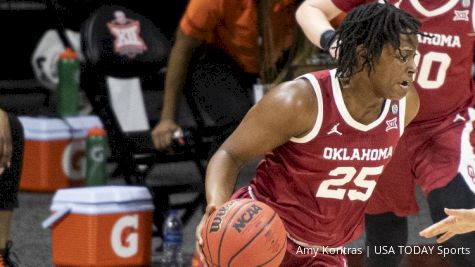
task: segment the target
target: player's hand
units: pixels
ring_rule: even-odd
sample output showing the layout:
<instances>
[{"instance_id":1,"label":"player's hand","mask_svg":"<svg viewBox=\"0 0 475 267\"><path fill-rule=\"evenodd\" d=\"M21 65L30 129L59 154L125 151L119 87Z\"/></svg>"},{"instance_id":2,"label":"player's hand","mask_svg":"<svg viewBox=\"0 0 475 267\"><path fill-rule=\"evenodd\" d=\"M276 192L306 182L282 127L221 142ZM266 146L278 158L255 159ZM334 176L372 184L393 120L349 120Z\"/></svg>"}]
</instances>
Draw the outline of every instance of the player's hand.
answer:
<instances>
[{"instance_id":1,"label":"player's hand","mask_svg":"<svg viewBox=\"0 0 475 267\"><path fill-rule=\"evenodd\" d=\"M152 131L152 137L153 143L156 149L159 150L164 150L168 148L169 148L172 143L173 133L181 129L176 123L175 121L171 120L161 120L154 128Z\"/></svg>"},{"instance_id":2,"label":"player's hand","mask_svg":"<svg viewBox=\"0 0 475 267\"><path fill-rule=\"evenodd\" d=\"M475 231L475 209L451 209L445 208L444 212L449 216L444 219L426 228L419 233L422 237L430 238L440 234L443 234L437 240L438 244L444 242L458 234L463 234L468 232Z\"/></svg>"},{"instance_id":3,"label":"player's hand","mask_svg":"<svg viewBox=\"0 0 475 267\"><path fill-rule=\"evenodd\" d=\"M201 220L196 229L195 235L196 239L196 249L198 252L201 262L206 266L204 267L208 267L209 265L204 255L202 248L203 240L201 235L202 231L203 228L209 216L215 211L217 207L213 205L208 205L204 214Z\"/></svg>"},{"instance_id":4,"label":"player's hand","mask_svg":"<svg viewBox=\"0 0 475 267\"><path fill-rule=\"evenodd\" d=\"M12 146L11 131L7 113L5 111L1 110L0 111L0 175L3 174L4 170L9 167L10 167L11 163L12 153Z\"/></svg>"}]
</instances>

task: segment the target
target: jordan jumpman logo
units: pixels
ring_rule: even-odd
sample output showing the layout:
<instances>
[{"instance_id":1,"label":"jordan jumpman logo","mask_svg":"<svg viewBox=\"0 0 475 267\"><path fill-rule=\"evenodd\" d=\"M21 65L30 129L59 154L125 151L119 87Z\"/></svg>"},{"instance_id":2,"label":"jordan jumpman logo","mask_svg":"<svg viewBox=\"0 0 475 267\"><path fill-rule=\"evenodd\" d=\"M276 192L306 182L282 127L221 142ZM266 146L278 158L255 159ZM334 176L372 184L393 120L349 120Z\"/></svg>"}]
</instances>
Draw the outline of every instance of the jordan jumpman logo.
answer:
<instances>
[{"instance_id":1,"label":"jordan jumpman logo","mask_svg":"<svg viewBox=\"0 0 475 267\"><path fill-rule=\"evenodd\" d=\"M338 129L339 123L338 123L336 124L335 124L333 128L326 134L328 135L333 134L337 134L341 136L342 134L342 133L338 131Z\"/></svg>"}]
</instances>

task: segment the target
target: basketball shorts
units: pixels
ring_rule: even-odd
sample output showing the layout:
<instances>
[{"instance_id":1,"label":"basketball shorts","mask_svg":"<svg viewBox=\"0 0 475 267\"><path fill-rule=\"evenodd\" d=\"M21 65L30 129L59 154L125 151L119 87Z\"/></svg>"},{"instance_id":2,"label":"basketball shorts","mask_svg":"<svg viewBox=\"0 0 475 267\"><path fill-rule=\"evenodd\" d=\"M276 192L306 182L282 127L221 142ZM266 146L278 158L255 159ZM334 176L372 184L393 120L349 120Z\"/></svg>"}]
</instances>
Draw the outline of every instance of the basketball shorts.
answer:
<instances>
[{"instance_id":1,"label":"basketball shorts","mask_svg":"<svg viewBox=\"0 0 475 267\"><path fill-rule=\"evenodd\" d=\"M470 142L470 137L475 119L475 110L471 108L463 112L435 121L413 124L409 125L401 138L393 156L379 180L366 209L366 214L377 214L392 212L399 216L405 216L416 214L419 210L415 194L416 184L420 186L426 197L432 190L444 187L453 180L458 172L462 175L468 187L475 193L475 157L472 144Z\"/></svg>"},{"instance_id":2,"label":"basketball shorts","mask_svg":"<svg viewBox=\"0 0 475 267\"><path fill-rule=\"evenodd\" d=\"M0 178L0 210L7 210L15 208L18 206L18 190L21 171L23 158L23 149L24 145L23 130L22 126L19 120L13 114L8 114L9 122L11 130L12 140L12 153L11 166L4 171Z\"/></svg>"},{"instance_id":3,"label":"basketball shorts","mask_svg":"<svg viewBox=\"0 0 475 267\"><path fill-rule=\"evenodd\" d=\"M287 244L286 253L280 267L297 267L295 266L303 267L347 267L347 260L345 255L340 253L332 253L315 252L315 250L311 248L307 248L300 246L289 239L287 239ZM248 190L248 186L244 186L238 190L232 195L231 199L251 198Z\"/></svg>"}]
</instances>

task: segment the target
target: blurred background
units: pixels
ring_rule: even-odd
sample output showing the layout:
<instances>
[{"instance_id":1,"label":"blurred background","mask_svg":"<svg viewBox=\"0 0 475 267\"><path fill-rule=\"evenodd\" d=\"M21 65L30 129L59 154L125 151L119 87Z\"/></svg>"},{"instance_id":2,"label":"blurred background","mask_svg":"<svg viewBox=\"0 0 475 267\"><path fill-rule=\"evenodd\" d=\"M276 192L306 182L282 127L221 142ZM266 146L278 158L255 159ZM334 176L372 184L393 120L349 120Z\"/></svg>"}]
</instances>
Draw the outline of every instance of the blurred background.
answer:
<instances>
[{"instance_id":1,"label":"blurred background","mask_svg":"<svg viewBox=\"0 0 475 267\"><path fill-rule=\"evenodd\" d=\"M75 32L79 32L83 22L99 7L112 1L85 0L27 1L16 0L12 1L0 0L0 22L3 37L0 43L1 64L0 79L0 107L19 116L56 117L56 100L55 90L48 88L38 80L32 67L43 62L32 60L32 56L40 40L46 31L60 27ZM36 190L21 190L20 195L20 207L15 211L12 231L13 251L17 256L21 266L53 266L51 259L51 229L41 229L41 222L49 216L54 192L33 192ZM148 186L162 186L170 184L187 186L188 190L180 190L175 194L170 194L170 204L193 201L196 196L202 193L202 176L197 168L196 162L179 161L154 164L146 176ZM124 6L150 19L159 29L169 42L173 42L175 30L188 1L184 0L162 1L154 2L142 0L117 0L112 3ZM332 63L327 56L313 47L303 44L301 60L288 66L286 77L295 77L301 73L330 67ZM184 251L186 259L190 261L194 251L194 230L202 215L202 206L196 205L191 208L179 210L180 214L188 213L184 231ZM156 123L160 114L162 89L155 85L163 83L163 75L158 75L158 82L143 87L143 91L147 114L151 125ZM409 245L433 244L435 240L422 240L416 233L430 223L427 207L418 191L422 211L416 216L410 217ZM443 258L430 259L420 255L405 259L404 266L444 266ZM114 174L119 167L117 162L109 161L107 168L110 176L106 184L115 185L127 184L121 172ZM254 174L254 169L258 160L245 166L241 173L237 186L245 185ZM193 124L194 117L185 103L181 103L179 120L187 124ZM152 239L152 257L154 266L158 266L158 258L161 242L161 237L154 235ZM350 266L361 266L361 258L350 256ZM86 115L94 115L84 102L82 113ZM363 247L363 237L349 246L353 247Z\"/></svg>"}]
</instances>

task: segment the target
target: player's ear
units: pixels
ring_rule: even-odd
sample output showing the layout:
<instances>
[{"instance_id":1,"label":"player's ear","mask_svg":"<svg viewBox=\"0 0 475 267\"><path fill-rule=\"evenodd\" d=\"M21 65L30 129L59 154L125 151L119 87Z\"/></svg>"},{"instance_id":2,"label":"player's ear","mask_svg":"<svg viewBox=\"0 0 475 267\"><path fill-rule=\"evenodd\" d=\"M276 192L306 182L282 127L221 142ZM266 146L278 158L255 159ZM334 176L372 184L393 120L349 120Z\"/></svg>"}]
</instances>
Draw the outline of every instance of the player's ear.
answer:
<instances>
[{"instance_id":1,"label":"player's ear","mask_svg":"<svg viewBox=\"0 0 475 267\"><path fill-rule=\"evenodd\" d=\"M356 47L356 51L357 57L359 62L363 62L367 59L366 55L366 51L363 46L363 44L361 44Z\"/></svg>"},{"instance_id":2,"label":"player's ear","mask_svg":"<svg viewBox=\"0 0 475 267\"><path fill-rule=\"evenodd\" d=\"M356 52L357 64L360 68L368 59L367 58L367 53L365 49L364 48L363 44L361 44L356 47Z\"/></svg>"}]
</instances>

